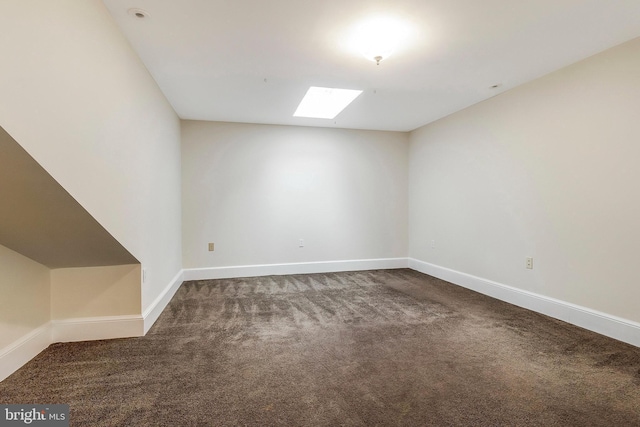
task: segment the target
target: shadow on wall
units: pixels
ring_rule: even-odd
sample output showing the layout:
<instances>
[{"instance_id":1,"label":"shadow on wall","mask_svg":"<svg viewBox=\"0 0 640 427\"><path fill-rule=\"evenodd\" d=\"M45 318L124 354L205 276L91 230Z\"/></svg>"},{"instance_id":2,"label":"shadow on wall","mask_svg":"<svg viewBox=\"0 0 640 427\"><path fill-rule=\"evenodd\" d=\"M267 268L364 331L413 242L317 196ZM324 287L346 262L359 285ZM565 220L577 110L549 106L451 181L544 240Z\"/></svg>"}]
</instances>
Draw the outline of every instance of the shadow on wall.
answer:
<instances>
[{"instance_id":1,"label":"shadow on wall","mask_svg":"<svg viewBox=\"0 0 640 427\"><path fill-rule=\"evenodd\" d=\"M135 264L139 261L107 231L42 167L0 126L0 199L4 208L0 210L0 244L50 268L63 268L97 266Z\"/></svg>"}]
</instances>

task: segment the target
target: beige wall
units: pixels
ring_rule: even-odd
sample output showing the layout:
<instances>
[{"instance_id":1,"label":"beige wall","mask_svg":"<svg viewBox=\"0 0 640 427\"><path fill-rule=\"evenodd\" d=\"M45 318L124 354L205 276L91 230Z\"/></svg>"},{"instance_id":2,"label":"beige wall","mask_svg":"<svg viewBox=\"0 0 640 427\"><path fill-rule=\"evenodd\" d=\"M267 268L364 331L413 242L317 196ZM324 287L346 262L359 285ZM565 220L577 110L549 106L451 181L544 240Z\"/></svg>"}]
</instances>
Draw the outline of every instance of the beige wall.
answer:
<instances>
[{"instance_id":1,"label":"beige wall","mask_svg":"<svg viewBox=\"0 0 640 427\"><path fill-rule=\"evenodd\" d=\"M0 124L108 231L147 269L147 281L141 289L143 311L159 295L181 268L180 149L180 121L144 66L113 21L102 2L98 0L23 0L0 2L0 67L2 75L0 82Z\"/></svg>"},{"instance_id":2,"label":"beige wall","mask_svg":"<svg viewBox=\"0 0 640 427\"><path fill-rule=\"evenodd\" d=\"M51 320L91 317L131 315L140 314L141 301L140 286L141 270L140 265L124 265L118 266L57 269L51 270Z\"/></svg>"},{"instance_id":3,"label":"beige wall","mask_svg":"<svg viewBox=\"0 0 640 427\"><path fill-rule=\"evenodd\" d=\"M186 121L182 123L184 268L188 268L403 257L407 256L407 198L408 134L401 133L281 126ZM215 242L215 252L207 252L207 242ZM304 239L304 248L299 248L299 239Z\"/></svg>"},{"instance_id":4,"label":"beige wall","mask_svg":"<svg viewBox=\"0 0 640 427\"><path fill-rule=\"evenodd\" d=\"M635 321L640 321L638 280L636 256L640 239L640 194L638 190L640 149L640 39L636 39L419 129L411 134L410 171L410 257ZM535 270L525 270L525 259L528 255L535 258Z\"/></svg>"},{"instance_id":5,"label":"beige wall","mask_svg":"<svg viewBox=\"0 0 640 427\"><path fill-rule=\"evenodd\" d=\"M0 245L0 350L11 344L41 326L49 322L50 316L50 277L48 268L29 259L5 247Z\"/></svg>"}]
</instances>

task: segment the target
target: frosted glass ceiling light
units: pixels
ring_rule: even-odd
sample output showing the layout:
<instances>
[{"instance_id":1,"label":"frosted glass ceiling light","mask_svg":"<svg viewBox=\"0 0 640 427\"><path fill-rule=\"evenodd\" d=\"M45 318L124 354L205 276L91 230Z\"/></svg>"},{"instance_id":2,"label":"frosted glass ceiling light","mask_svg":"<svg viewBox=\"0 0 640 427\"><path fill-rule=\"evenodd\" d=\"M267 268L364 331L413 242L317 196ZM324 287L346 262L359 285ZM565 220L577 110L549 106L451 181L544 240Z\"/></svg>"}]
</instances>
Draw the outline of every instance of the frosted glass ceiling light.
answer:
<instances>
[{"instance_id":1,"label":"frosted glass ceiling light","mask_svg":"<svg viewBox=\"0 0 640 427\"><path fill-rule=\"evenodd\" d=\"M379 65L380 61L387 58L391 55L398 45L405 37L407 33L406 25L395 19L388 17L378 17L369 20L360 25L357 30L354 37L354 43L362 54L368 59L374 61Z\"/></svg>"},{"instance_id":2,"label":"frosted glass ceiling light","mask_svg":"<svg viewBox=\"0 0 640 427\"><path fill-rule=\"evenodd\" d=\"M356 98L363 92L360 90L352 90L332 88L316 87L310 87L294 114L294 117L305 117L314 118L333 119Z\"/></svg>"}]
</instances>

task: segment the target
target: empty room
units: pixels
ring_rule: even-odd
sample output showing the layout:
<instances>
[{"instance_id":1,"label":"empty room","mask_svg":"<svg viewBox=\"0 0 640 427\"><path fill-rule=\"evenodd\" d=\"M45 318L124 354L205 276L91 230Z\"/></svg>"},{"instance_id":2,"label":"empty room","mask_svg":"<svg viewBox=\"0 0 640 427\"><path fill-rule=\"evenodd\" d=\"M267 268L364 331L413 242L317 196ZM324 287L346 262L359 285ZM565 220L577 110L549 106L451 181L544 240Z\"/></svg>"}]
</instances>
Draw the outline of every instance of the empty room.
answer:
<instances>
[{"instance_id":1,"label":"empty room","mask_svg":"<svg viewBox=\"0 0 640 427\"><path fill-rule=\"evenodd\" d=\"M0 425L145 426L640 426L640 284L635 261L640 234L640 143L640 3L636 0L487 1L465 0L329 1L279 0L3 0L0 7Z\"/></svg>"}]
</instances>

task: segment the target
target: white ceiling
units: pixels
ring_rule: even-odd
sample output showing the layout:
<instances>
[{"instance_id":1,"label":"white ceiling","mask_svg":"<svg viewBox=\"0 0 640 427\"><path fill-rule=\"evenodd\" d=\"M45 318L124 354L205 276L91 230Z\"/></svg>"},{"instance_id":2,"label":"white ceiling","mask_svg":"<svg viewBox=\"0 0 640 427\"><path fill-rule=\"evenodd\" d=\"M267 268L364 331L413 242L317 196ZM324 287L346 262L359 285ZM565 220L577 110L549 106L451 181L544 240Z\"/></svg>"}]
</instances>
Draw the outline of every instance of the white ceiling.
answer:
<instances>
[{"instance_id":1,"label":"white ceiling","mask_svg":"<svg viewBox=\"0 0 640 427\"><path fill-rule=\"evenodd\" d=\"M321 0L102 0L181 118L185 119L385 130L408 131L640 35L640 0L634 0ZM364 58L348 44L353 28L368 17L381 14L390 15L406 21L411 29L406 43L378 66ZM311 85L365 90L363 94L333 120L297 118L292 114ZM148 11L150 17L143 19L135 18L127 12L131 7ZM498 83L503 85L496 89L489 88Z\"/></svg>"}]
</instances>

